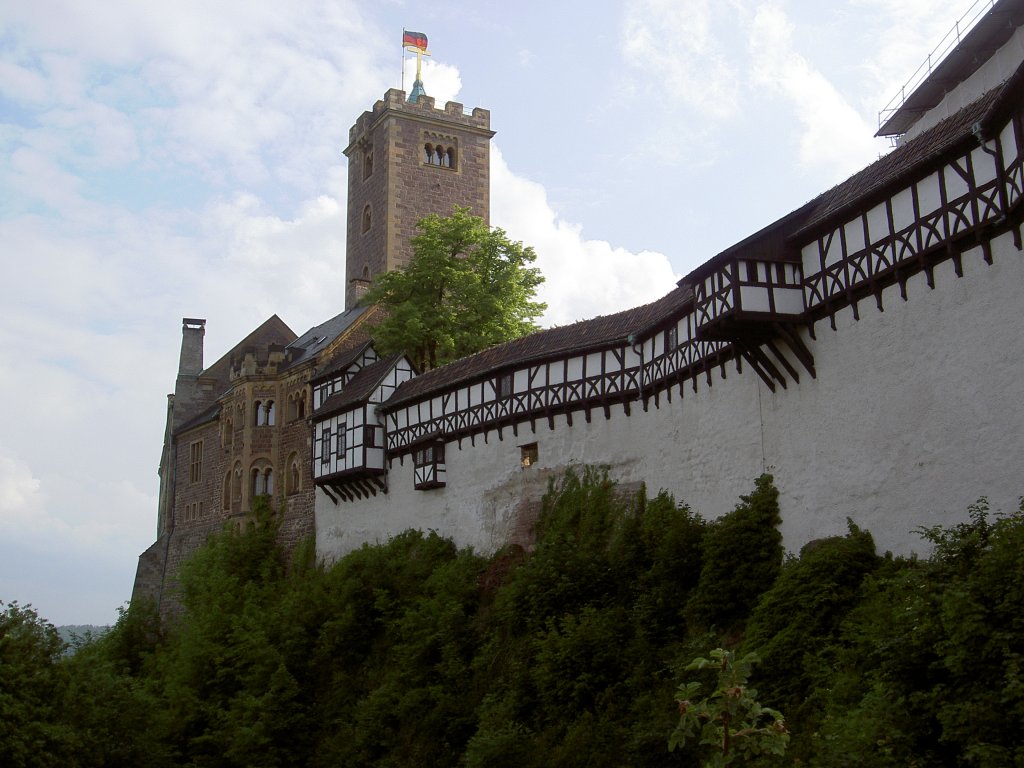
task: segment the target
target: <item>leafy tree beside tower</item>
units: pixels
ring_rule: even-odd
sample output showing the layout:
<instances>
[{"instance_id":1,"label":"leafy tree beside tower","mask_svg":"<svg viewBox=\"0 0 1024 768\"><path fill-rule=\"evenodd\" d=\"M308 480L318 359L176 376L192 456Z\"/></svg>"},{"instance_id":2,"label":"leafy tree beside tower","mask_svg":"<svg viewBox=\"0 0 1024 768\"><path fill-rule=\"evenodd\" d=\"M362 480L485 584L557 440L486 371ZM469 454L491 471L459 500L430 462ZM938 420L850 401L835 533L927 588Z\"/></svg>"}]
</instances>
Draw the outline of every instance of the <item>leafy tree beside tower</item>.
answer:
<instances>
[{"instance_id":1,"label":"leafy tree beside tower","mask_svg":"<svg viewBox=\"0 0 1024 768\"><path fill-rule=\"evenodd\" d=\"M388 314L374 331L374 341L380 353L405 352L421 372L538 330L535 320L547 307L544 303L535 301L536 289L544 280L538 268L530 266L537 258L532 248L510 240L501 228L490 229L481 218L470 214L469 209L456 206L450 217L431 214L418 222L419 234L412 238L413 255L406 267L380 275L364 298L364 303L381 305Z\"/></svg>"}]
</instances>

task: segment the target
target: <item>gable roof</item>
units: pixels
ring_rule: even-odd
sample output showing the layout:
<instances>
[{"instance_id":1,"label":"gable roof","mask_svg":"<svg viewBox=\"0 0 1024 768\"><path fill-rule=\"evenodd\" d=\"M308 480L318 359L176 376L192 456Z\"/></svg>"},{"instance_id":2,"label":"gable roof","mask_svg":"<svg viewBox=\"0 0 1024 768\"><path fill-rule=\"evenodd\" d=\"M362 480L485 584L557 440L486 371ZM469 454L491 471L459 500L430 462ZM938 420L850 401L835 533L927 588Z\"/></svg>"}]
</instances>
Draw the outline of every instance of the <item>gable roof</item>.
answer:
<instances>
[{"instance_id":1,"label":"gable roof","mask_svg":"<svg viewBox=\"0 0 1024 768\"><path fill-rule=\"evenodd\" d=\"M681 311L693 298L691 286L723 263L753 250L759 259L776 259L792 252L792 241L882 194L941 161L954 151L961 151L964 144L974 140L973 129L979 125L989 131L994 125L996 118L1021 101L1024 90L1024 67L1023 63L1011 78L962 109L811 201L713 257L680 280L676 289L657 301L629 310L535 333L485 350L424 373L402 384L383 407L388 410L449 388L456 384L484 377L500 370L573 352L583 352L623 341L632 334L644 333Z\"/></svg>"},{"instance_id":2,"label":"gable roof","mask_svg":"<svg viewBox=\"0 0 1024 768\"><path fill-rule=\"evenodd\" d=\"M329 362L326 366L310 379L310 383L314 385L320 382L333 377L348 367L354 362L372 345L372 341L366 341L350 348L343 350Z\"/></svg>"},{"instance_id":3,"label":"gable roof","mask_svg":"<svg viewBox=\"0 0 1024 768\"><path fill-rule=\"evenodd\" d=\"M392 354L361 368L345 386L343 390L330 396L313 414L314 418L327 416L344 410L350 406L367 399L377 387L381 384L385 377L404 355L398 354Z\"/></svg>"},{"instance_id":4,"label":"gable roof","mask_svg":"<svg viewBox=\"0 0 1024 768\"><path fill-rule=\"evenodd\" d=\"M278 315L274 314L251 332L200 374L201 379L211 378L215 380L215 392L218 397L228 386L231 363L232 359L242 355L247 348L258 348L276 344L283 346L287 345L296 338L295 333L280 319Z\"/></svg>"}]
</instances>

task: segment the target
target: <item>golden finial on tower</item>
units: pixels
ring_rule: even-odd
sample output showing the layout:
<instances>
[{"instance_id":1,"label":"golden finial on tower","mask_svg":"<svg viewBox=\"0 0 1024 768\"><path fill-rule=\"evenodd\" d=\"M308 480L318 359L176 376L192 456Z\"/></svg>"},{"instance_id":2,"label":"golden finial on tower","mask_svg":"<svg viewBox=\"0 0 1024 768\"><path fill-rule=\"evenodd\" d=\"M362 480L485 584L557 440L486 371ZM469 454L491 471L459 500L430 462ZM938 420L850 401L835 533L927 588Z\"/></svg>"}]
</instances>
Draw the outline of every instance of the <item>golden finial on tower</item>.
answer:
<instances>
[{"instance_id":1,"label":"golden finial on tower","mask_svg":"<svg viewBox=\"0 0 1024 768\"><path fill-rule=\"evenodd\" d=\"M427 49L428 42L426 34L403 30L403 44L404 50L416 53L416 76L412 90L409 95L407 102L416 103L420 96L427 96L421 78L421 57L430 55Z\"/></svg>"}]
</instances>

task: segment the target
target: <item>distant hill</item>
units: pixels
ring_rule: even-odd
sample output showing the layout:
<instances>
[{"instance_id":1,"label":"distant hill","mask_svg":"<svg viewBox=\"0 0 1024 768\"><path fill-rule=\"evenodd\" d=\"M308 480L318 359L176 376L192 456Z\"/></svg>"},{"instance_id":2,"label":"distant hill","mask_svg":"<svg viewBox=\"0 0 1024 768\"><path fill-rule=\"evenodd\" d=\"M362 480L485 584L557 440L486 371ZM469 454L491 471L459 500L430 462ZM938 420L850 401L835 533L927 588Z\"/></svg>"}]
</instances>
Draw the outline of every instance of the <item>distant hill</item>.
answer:
<instances>
[{"instance_id":1,"label":"distant hill","mask_svg":"<svg viewBox=\"0 0 1024 768\"><path fill-rule=\"evenodd\" d=\"M57 632L63 641L67 643L72 651L79 644L88 637L96 638L101 636L111 629L111 625L64 625L56 627Z\"/></svg>"}]
</instances>

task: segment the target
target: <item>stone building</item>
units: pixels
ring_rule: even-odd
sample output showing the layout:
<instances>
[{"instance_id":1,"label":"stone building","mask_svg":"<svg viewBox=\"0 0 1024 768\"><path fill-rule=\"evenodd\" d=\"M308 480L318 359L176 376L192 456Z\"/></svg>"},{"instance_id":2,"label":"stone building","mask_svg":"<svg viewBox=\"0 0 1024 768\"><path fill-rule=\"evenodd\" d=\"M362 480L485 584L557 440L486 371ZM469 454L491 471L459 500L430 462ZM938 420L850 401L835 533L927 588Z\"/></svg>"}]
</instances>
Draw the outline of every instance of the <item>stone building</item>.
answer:
<instances>
[{"instance_id":1,"label":"stone building","mask_svg":"<svg viewBox=\"0 0 1024 768\"><path fill-rule=\"evenodd\" d=\"M462 104L448 101L443 109L436 109L432 98L423 94L411 102L401 90L391 89L370 110L362 114L351 129L345 154L348 159L348 212L346 250L346 308L354 307L375 276L405 265L411 254L410 238L416 234L416 223L427 214L449 215L455 205L466 207L489 224L489 173L491 129L489 111L478 107L466 114Z\"/></svg>"},{"instance_id":2,"label":"stone building","mask_svg":"<svg viewBox=\"0 0 1024 768\"><path fill-rule=\"evenodd\" d=\"M275 314L214 363L204 369L203 350L205 319L183 318L180 364L174 393L168 396L167 418L159 471L160 485L156 542L140 556L133 595L153 597L165 613L174 609L173 577L181 563L223 524L247 525L254 497L266 494L283 513L279 537L288 548L314 532L313 446L310 420L315 395L310 382L320 379L317 398L336 380L345 382L377 358L369 343L369 330L379 310L358 306L358 299L376 275L407 263L416 222L430 213L447 214L458 204L489 220L489 111L478 108L467 115L462 105L451 101L439 110L420 87L415 101L407 101L404 92L392 89L351 127L348 147L349 181L346 311L298 336Z\"/></svg>"},{"instance_id":3,"label":"stone building","mask_svg":"<svg viewBox=\"0 0 1024 768\"><path fill-rule=\"evenodd\" d=\"M266 494L283 514L278 537L289 548L313 533L314 489L309 475L310 451L309 416L312 410L309 382L320 369L366 345L375 309L357 308L342 313L298 336L275 314L209 367L203 367L204 319L184 318L181 354L175 392L168 396L167 424L161 457L157 541L140 556L133 596L152 596L165 612L173 610L173 577L182 562L213 533L226 525L249 525L253 499Z\"/></svg>"},{"instance_id":4,"label":"stone building","mask_svg":"<svg viewBox=\"0 0 1024 768\"><path fill-rule=\"evenodd\" d=\"M313 411L316 550L326 561L410 527L434 530L485 553L511 541L529 545L535 506L549 479L581 464L602 464L617 481L668 490L708 519L729 512L762 472L772 472L780 491L785 545L793 551L812 539L845 533L848 519L872 531L880 548L909 553L922 546L917 527L960 522L970 504L985 495L996 509L1015 509L1024 490L1024 378L1019 370L1024 351L1022 224L1024 212L1024 0L998 0L966 34L957 27L956 45L885 117L880 134L898 137L897 148L841 184L709 259L656 302L605 317L539 332L411 377L393 360L393 393L353 392L343 406ZM382 470L350 448L351 428L372 411L384 435ZM364 493L369 472L386 493Z\"/></svg>"},{"instance_id":5,"label":"stone building","mask_svg":"<svg viewBox=\"0 0 1024 768\"><path fill-rule=\"evenodd\" d=\"M245 514L247 499L271 485L276 498L294 457L302 464L292 524L296 531L314 530L318 555L327 561L410 528L432 529L485 553L511 541L529 545L536 504L549 479L582 464L602 464L617 481L667 490L709 519L727 513L763 472L773 472L780 491L785 545L794 550L813 539L845 532L848 519L872 531L880 548L907 552L919 547L918 526L960 522L967 506L985 494L997 509L1017 508L1024 460L1024 316L1020 311L1024 280L1024 0L998 0L914 89L887 114L879 134L897 136L897 148L841 184L707 260L652 304L523 337L419 375L402 355L382 359L362 335L373 317L344 313L330 335L331 359L296 339L274 317L254 332L257 351L247 358L244 342L205 372L195 350L203 322L186 320L179 380L169 414L162 473L159 540L140 560L140 583L166 584L166 572L212 528L203 516L216 507L219 521ZM349 146L348 303L379 273L402 264L413 220L459 202L486 216L486 142L490 136L486 111L465 115L460 105L407 104L401 92L391 91L351 129ZM260 426L260 409L301 395L308 404L300 441L296 421Z\"/></svg>"}]
</instances>

